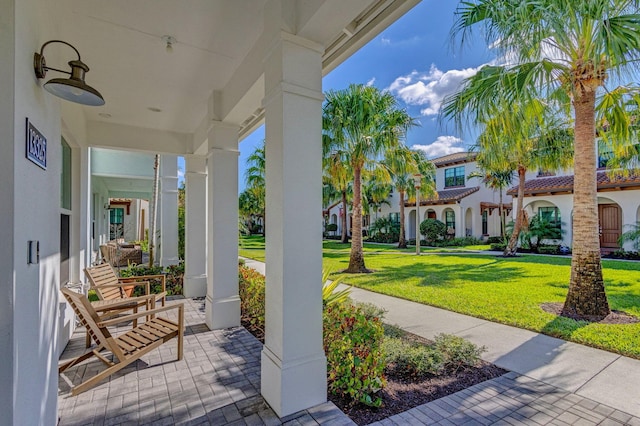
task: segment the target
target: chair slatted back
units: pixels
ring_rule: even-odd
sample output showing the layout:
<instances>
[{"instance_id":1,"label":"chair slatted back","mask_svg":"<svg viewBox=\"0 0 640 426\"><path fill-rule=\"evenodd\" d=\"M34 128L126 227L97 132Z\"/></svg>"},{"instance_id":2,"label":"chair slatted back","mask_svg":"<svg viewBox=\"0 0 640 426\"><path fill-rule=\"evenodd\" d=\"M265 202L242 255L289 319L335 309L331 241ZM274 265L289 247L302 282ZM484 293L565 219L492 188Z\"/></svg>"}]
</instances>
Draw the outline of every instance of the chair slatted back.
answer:
<instances>
[{"instance_id":1,"label":"chair slatted back","mask_svg":"<svg viewBox=\"0 0 640 426\"><path fill-rule=\"evenodd\" d=\"M121 361L125 359L125 354L115 340L107 328L98 326L100 319L98 315L91 305L87 297L79 293L73 291L66 288L62 288L63 295L72 307L82 325L83 325L94 340L101 346L110 351Z\"/></svg>"},{"instance_id":2,"label":"chair slatted back","mask_svg":"<svg viewBox=\"0 0 640 426\"><path fill-rule=\"evenodd\" d=\"M98 296L101 300L110 300L119 299L127 297L126 293L122 287L106 287L101 288L101 286L118 284L119 283L117 275L109 263L104 263L96 266L85 268L85 274L93 287L94 287Z\"/></svg>"}]
</instances>

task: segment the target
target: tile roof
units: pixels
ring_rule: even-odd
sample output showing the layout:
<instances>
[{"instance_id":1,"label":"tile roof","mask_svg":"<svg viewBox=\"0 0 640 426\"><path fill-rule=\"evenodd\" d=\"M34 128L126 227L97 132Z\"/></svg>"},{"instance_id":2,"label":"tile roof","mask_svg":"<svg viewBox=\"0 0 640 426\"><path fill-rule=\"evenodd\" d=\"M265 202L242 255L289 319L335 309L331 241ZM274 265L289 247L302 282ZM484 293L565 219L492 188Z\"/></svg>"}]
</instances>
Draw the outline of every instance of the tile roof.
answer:
<instances>
[{"instance_id":1,"label":"tile roof","mask_svg":"<svg viewBox=\"0 0 640 426\"><path fill-rule=\"evenodd\" d=\"M437 198L433 198L424 200L420 199L420 205L433 205L452 204L473 193L478 191L481 187L477 186L475 187L467 187L438 191L437 194L438 194ZM411 203L405 203L405 206L415 206L415 201Z\"/></svg>"},{"instance_id":2,"label":"tile roof","mask_svg":"<svg viewBox=\"0 0 640 426\"><path fill-rule=\"evenodd\" d=\"M525 181L525 195L573 193L573 187L574 175L563 176L541 177ZM598 191L609 191L640 188L640 174L633 173L628 176L618 176L610 177L608 172L601 171L597 173L597 185ZM518 185L506 191L508 195L517 196Z\"/></svg>"},{"instance_id":3,"label":"tile roof","mask_svg":"<svg viewBox=\"0 0 640 426\"><path fill-rule=\"evenodd\" d=\"M472 152L458 152L460 153L455 153L436 158L430 161L437 167L443 167L449 165L457 164L461 164L469 162L474 161L477 154Z\"/></svg>"}]
</instances>

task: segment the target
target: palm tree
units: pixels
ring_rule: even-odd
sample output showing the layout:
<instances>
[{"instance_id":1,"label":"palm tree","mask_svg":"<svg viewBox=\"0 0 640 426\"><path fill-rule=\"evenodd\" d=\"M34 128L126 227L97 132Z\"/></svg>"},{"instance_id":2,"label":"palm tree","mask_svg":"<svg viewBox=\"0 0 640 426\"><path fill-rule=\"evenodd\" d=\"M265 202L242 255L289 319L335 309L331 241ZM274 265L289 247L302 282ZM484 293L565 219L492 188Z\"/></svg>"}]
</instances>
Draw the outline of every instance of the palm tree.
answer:
<instances>
[{"instance_id":1,"label":"palm tree","mask_svg":"<svg viewBox=\"0 0 640 426\"><path fill-rule=\"evenodd\" d=\"M504 66L488 66L481 69L475 83L464 87L446 107L450 111L466 111L475 119L493 115L495 105L505 101L509 104L518 99L537 97L541 95L557 102L562 106L574 109L574 201L571 279L562 314L601 318L610 313L603 283L598 233L595 136L596 94L604 88L610 74L625 75L626 71L634 72L640 57L640 6L638 0L594 0L572 1L542 0L462 0L457 9L452 35L460 35L463 43L477 27L481 27L488 44L495 48L509 64ZM609 137L614 138L620 126L609 129Z\"/></svg>"},{"instance_id":2,"label":"palm tree","mask_svg":"<svg viewBox=\"0 0 640 426\"><path fill-rule=\"evenodd\" d=\"M499 202L498 209L500 220L500 237L504 239L505 221L503 195L504 189L511 185L515 171L514 169L503 170L497 169L490 169L491 165L485 164L478 160L479 171L476 171L469 174L469 178L480 178L482 182L486 187L499 192Z\"/></svg>"},{"instance_id":3,"label":"palm tree","mask_svg":"<svg viewBox=\"0 0 640 426\"><path fill-rule=\"evenodd\" d=\"M339 91L330 91L326 93L326 99L323 109L323 131L330 142L331 151L341 151L353 172L352 241L349 265L345 272L358 273L368 272L364 260L362 246L362 204L361 181L363 168L367 162L381 160L385 153L401 145L401 140L411 126L415 125L415 121L403 110L398 107L398 102L392 94L380 90L372 86L350 85L347 89Z\"/></svg>"},{"instance_id":4,"label":"palm tree","mask_svg":"<svg viewBox=\"0 0 640 426\"><path fill-rule=\"evenodd\" d=\"M262 219L262 234L265 235L266 225L266 214L265 205L266 188L265 173L266 169L265 148L265 142L263 141L249 156L247 159L247 168L245 171L245 181L248 191L252 193L254 206L257 206L258 214Z\"/></svg>"},{"instance_id":5,"label":"palm tree","mask_svg":"<svg viewBox=\"0 0 640 426\"><path fill-rule=\"evenodd\" d=\"M323 164L324 172L323 179L326 185L334 189L327 194L335 193L339 194L342 206L340 210L341 230L341 243L348 243L347 220L348 202L352 194L352 174L350 170L349 165L343 158L343 153L339 150L330 153L331 145L329 137L323 137L323 151L325 152L323 158Z\"/></svg>"},{"instance_id":6,"label":"palm tree","mask_svg":"<svg viewBox=\"0 0 640 426\"><path fill-rule=\"evenodd\" d=\"M549 108L539 100L535 99L524 105L514 105L496 110L496 115L483 124L484 129L478 140L477 148L477 162L495 170L516 170L518 177L518 189L516 213L516 219L511 236L504 251L504 256L512 256L516 254L518 238L521 230L527 223L523 203L526 172L533 169L552 170L570 167L573 152L572 135L563 121L560 113Z\"/></svg>"},{"instance_id":7,"label":"palm tree","mask_svg":"<svg viewBox=\"0 0 640 426\"><path fill-rule=\"evenodd\" d=\"M391 185L388 181L388 175L381 179L379 175L374 174L366 177L366 182L363 187L363 213L370 216L372 209L375 213L375 219L378 219L377 215L379 208L383 205L391 206L388 199L392 189Z\"/></svg>"},{"instance_id":8,"label":"palm tree","mask_svg":"<svg viewBox=\"0 0 640 426\"><path fill-rule=\"evenodd\" d=\"M435 166L426 157L423 151L413 151L405 147L395 151L388 158L385 163L391 174L394 187L398 193L399 197L400 233L398 248L407 248L405 225L405 195L415 195L414 174L422 174L421 198L425 198L432 197L436 194L435 189L435 182L433 178L435 174Z\"/></svg>"}]
</instances>

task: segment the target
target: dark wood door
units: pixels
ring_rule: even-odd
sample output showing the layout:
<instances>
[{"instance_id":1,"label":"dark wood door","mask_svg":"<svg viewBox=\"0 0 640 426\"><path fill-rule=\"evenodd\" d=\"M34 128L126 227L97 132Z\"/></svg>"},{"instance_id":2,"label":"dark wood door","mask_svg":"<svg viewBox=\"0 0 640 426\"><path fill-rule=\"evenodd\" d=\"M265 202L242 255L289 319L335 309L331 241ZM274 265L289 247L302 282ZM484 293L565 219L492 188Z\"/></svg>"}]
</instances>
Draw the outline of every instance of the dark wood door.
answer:
<instances>
[{"instance_id":1,"label":"dark wood door","mask_svg":"<svg viewBox=\"0 0 640 426\"><path fill-rule=\"evenodd\" d=\"M432 210L430 210L429 212L428 210L427 217L429 219L436 219L436 212Z\"/></svg>"},{"instance_id":2,"label":"dark wood door","mask_svg":"<svg viewBox=\"0 0 640 426\"><path fill-rule=\"evenodd\" d=\"M612 204L600 204L598 207L599 213L600 235L600 246L603 248L619 248L617 241L622 232L622 223L621 210L618 205Z\"/></svg>"}]
</instances>

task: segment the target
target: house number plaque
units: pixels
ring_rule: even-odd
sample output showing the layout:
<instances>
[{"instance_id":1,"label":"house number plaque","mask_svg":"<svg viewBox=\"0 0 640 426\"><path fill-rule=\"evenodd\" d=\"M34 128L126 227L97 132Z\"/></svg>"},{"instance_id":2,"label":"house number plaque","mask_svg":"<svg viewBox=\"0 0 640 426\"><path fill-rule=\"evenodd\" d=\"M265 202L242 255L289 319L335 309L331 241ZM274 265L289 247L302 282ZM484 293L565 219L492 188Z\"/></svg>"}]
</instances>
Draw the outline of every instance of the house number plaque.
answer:
<instances>
[{"instance_id":1,"label":"house number plaque","mask_svg":"<svg viewBox=\"0 0 640 426\"><path fill-rule=\"evenodd\" d=\"M34 127L27 117L26 122L26 157L41 168L46 170L47 162L47 139Z\"/></svg>"}]
</instances>

